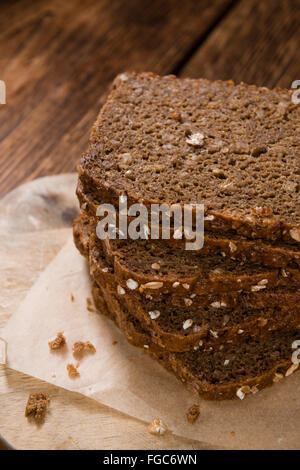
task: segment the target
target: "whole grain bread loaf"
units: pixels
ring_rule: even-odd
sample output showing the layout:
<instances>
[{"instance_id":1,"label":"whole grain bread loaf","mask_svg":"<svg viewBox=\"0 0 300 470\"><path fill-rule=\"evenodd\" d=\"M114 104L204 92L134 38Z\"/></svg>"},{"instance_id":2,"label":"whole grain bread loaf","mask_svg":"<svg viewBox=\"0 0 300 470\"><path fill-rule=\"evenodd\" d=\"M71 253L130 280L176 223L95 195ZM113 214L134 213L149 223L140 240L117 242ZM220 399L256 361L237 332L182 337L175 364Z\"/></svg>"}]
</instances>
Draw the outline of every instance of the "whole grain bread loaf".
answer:
<instances>
[{"instance_id":1,"label":"whole grain bread loaf","mask_svg":"<svg viewBox=\"0 0 300 470\"><path fill-rule=\"evenodd\" d=\"M272 289L263 289L253 292L231 291L208 293L198 295L190 294L186 289L183 295L177 295L176 291L169 294L154 295L156 299L180 307L197 306L206 308L212 305L226 305L229 309L239 305L250 308L256 307L262 309L286 306L287 310L292 311L300 301L300 289L294 288L276 288ZM101 284L114 291L120 290L120 286L114 275L114 269L107 263L102 248L99 244L99 249L93 256L93 261L90 267L92 275L97 274L97 281ZM94 232L95 228L93 221L85 216L80 215L74 222L73 227L73 233L75 245L83 256L89 259L89 246L90 234ZM125 289L124 296L140 300L153 298L153 293L147 294L136 289Z\"/></svg>"},{"instance_id":2,"label":"whole grain bread loaf","mask_svg":"<svg viewBox=\"0 0 300 470\"><path fill-rule=\"evenodd\" d=\"M184 204L197 203L206 205L206 229L223 233L233 231L242 236L272 240L281 240L293 244L300 244L300 207L299 186L300 106L292 103L290 91L277 89L273 90L242 84L236 86L231 82L211 81L200 79L178 79L173 76L162 77L149 73L138 74L130 73L119 76L114 82L113 89L101 111L93 128L87 153L83 155L79 168L79 174L86 192L93 194L96 199L117 205L119 196L127 194L129 203L142 202L150 208L151 203Z\"/></svg>"},{"instance_id":3,"label":"whole grain bread loaf","mask_svg":"<svg viewBox=\"0 0 300 470\"><path fill-rule=\"evenodd\" d=\"M300 309L294 304L293 308L284 303L278 304L274 307L267 306L262 309L255 302L249 305L249 296L240 294L240 302L232 308L223 301L214 301L205 306L195 305L190 297L185 298L184 306L175 305L171 302L172 296L168 295L163 295L158 298L150 296L146 297L142 295L137 296L125 295L127 293L116 283L108 282L107 279L113 278L114 274L106 269L105 258L102 262L100 257L100 268L106 281L101 281L102 286L108 284L108 290L115 296L119 298L119 303L131 312L134 317L138 319L142 327L148 330L154 343L170 351L183 351L198 348L200 344L223 344L227 342L234 343L240 342L244 336L262 336L267 335L274 330L292 330L300 325ZM80 243L76 242L81 252L88 257L88 247L82 250L86 236L81 236L80 231L84 233L87 226L83 224L73 231L77 239L83 239Z\"/></svg>"},{"instance_id":4,"label":"whole grain bread loaf","mask_svg":"<svg viewBox=\"0 0 300 470\"><path fill-rule=\"evenodd\" d=\"M253 394L291 374L298 369L298 365L292 363L293 344L299 337L299 331L295 331L283 333L274 332L267 338L259 340L248 336L238 345L227 344L224 348L218 349L211 348L193 351L172 353L160 348L153 343L148 332L142 328L137 319L121 306L113 295L102 288L94 287L93 294L96 307L102 292L108 306L108 311L117 325L126 335L129 342L136 346L141 347L164 367L175 374L178 378L203 398L217 400L236 398L242 399L248 394ZM100 300L100 309L103 304Z\"/></svg>"},{"instance_id":5,"label":"whole grain bread loaf","mask_svg":"<svg viewBox=\"0 0 300 470\"><path fill-rule=\"evenodd\" d=\"M283 268L292 263L296 263L300 268L300 251L298 246L289 244L279 241L274 242L261 240L251 240L229 232L226 235L206 230L204 234L204 246L199 250L202 255L220 254L234 260L242 261L272 267L279 267ZM101 202L94 201L91 194L86 194L79 179L76 192L80 203L83 216L95 218L97 209ZM165 244L181 249L185 249L185 244L187 240L185 238L181 239L174 238L174 231L171 226L170 232L171 237L163 240ZM147 227L151 227L151 222L149 219ZM133 218L128 217L128 225Z\"/></svg>"}]
</instances>

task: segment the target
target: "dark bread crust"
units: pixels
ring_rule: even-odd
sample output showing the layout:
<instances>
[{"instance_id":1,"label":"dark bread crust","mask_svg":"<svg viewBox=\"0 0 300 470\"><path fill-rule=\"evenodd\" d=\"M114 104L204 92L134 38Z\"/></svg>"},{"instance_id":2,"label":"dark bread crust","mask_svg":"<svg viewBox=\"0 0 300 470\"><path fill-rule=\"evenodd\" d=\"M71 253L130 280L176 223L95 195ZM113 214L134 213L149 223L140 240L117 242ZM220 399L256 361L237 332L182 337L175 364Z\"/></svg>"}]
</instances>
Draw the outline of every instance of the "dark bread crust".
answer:
<instances>
[{"instance_id":1,"label":"dark bread crust","mask_svg":"<svg viewBox=\"0 0 300 470\"><path fill-rule=\"evenodd\" d=\"M100 200L116 205L121 194L127 194L129 204L142 201L149 207L151 203L184 203L193 202L205 204L207 215L213 216L213 220L207 221L206 229L223 233L233 231L242 236L272 240L281 240L293 244L300 244L299 159L299 121L300 107L292 104L290 91L277 89L272 91L243 84L236 86L231 82L182 79L171 77L160 77L151 73L139 74L128 74L125 81L118 77L114 83L114 88L100 113L92 131L88 152L82 157L79 169L79 175L87 191ZM124 153L130 153L134 156L129 166L134 178L128 177L128 167L119 160ZM202 132L204 137L203 142L196 145L189 143L189 137ZM215 163L225 174L226 184L214 173Z\"/></svg>"},{"instance_id":2,"label":"dark bread crust","mask_svg":"<svg viewBox=\"0 0 300 470\"><path fill-rule=\"evenodd\" d=\"M221 254L234 260L252 263L270 267L283 268L294 262L300 267L300 252L298 247L280 241L274 242L259 240L251 240L238 236L233 233L228 233L227 237L217 232L210 232L206 230L204 236L204 246L199 250L202 255ZM102 201L94 201L91 194L86 193L79 178L76 192L82 212L88 217L95 217L97 208ZM184 249L185 243L185 239L173 239L171 229L171 238L163 240L166 245L170 245L179 249ZM150 220L148 226L152 226ZM130 216L127 221L130 222Z\"/></svg>"},{"instance_id":3,"label":"dark bread crust","mask_svg":"<svg viewBox=\"0 0 300 470\"><path fill-rule=\"evenodd\" d=\"M237 392L248 393L254 393L273 384L277 374L285 375L291 366L291 345L299 336L298 332L285 333L281 335L273 333L272 337L259 343L255 338L245 338L243 342L234 347L228 345L221 351L214 351L208 350L180 353L171 353L153 344L151 337L147 331L142 328L136 320L118 301L109 291L94 284L92 290L94 301L97 308L99 300L101 309L103 296L112 318L116 324L125 334L129 342L135 346L142 348L154 359L158 361L162 366L173 373L196 393L205 399L218 400L237 398ZM234 371L230 368L228 373L225 364L223 373L220 365L230 358L234 366ZM244 372L249 363L251 372L246 374ZM253 357L252 352L258 349L257 357ZM217 366L214 370L214 362Z\"/></svg>"},{"instance_id":4,"label":"dark bread crust","mask_svg":"<svg viewBox=\"0 0 300 470\"><path fill-rule=\"evenodd\" d=\"M232 308L220 304L216 306L174 306L170 301L171 297L166 295L154 300L147 299L142 295L123 295L119 293L119 286L114 278L114 274L106 262L104 257L99 252L98 259L98 270L102 275L100 284L118 298L119 303L131 312L145 330L150 331L153 343L170 351L185 351L199 348L199 341L215 346L219 344L241 342L244 336L258 336L262 337L270 334L272 330L292 330L300 325L300 309L294 305L294 308L284 302L280 305L279 300L274 293L273 298L277 305L264 307L263 310L257 306L255 300L259 298L259 294L253 295L253 304L249 303L249 296L240 294L239 299L239 304ZM88 234L91 229L88 224L81 224L79 219L74 225L74 237L76 245L84 256L88 257ZM183 330L183 323L189 319L193 320L193 327ZM159 312L159 317L152 320L149 312ZM291 295L282 297L284 301L288 298L294 303L293 293ZM300 298L300 292L296 293Z\"/></svg>"}]
</instances>

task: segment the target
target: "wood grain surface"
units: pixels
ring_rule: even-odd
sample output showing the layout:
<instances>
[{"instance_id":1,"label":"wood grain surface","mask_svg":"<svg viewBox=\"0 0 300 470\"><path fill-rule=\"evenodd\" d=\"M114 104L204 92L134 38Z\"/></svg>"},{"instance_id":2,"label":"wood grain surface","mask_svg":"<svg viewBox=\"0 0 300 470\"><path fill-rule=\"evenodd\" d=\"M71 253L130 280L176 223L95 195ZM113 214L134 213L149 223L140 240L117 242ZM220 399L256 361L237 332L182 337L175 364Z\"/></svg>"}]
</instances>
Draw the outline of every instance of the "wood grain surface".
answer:
<instances>
[{"instance_id":1,"label":"wood grain surface","mask_svg":"<svg viewBox=\"0 0 300 470\"><path fill-rule=\"evenodd\" d=\"M276 86L290 88L293 80L300 79L300 0L271 1L251 0L243 0L234 6L213 31L199 49L181 70L181 75L195 78L201 76L213 80L217 78L225 80L232 79L236 81L272 88Z\"/></svg>"}]
</instances>

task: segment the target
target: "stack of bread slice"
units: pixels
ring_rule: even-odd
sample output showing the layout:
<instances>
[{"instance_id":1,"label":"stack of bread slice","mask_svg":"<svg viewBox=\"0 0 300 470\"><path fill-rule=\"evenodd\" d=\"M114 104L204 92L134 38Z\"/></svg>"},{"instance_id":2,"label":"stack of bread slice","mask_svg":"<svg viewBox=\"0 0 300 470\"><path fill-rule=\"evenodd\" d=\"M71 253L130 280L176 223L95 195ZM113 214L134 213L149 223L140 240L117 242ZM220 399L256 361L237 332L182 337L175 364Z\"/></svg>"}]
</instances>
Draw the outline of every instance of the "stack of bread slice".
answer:
<instances>
[{"instance_id":1,"label":"stack of bread slice","mask_svg":"<svg viewBox=\"0 0 300 470\"><path fill-rule=\"evenodd\" d=\"M140 347L198 393L210 399L242 398L298 370L298 359L295 353L300 334L300 107L293 103L291 93L285 90L271 90L229 82L183 79L145 74L126 73L118 76L93 128L87 153L81 158L77 191L82 213L74 223L74 238L77 248L88 260L93 284L92 289L94 301L100 312L109 316L124 333L130 343ZM128 205L142 204L151 212L152 204L204 205L204 246L187 251L184 228L179 238L173 230L169 239L151 239L151 216L137 240L119 236L120 231L115 227L115 237L99 238L96 229L98 221L97 208L102 204L109 204L118 211L120 198L126 196Z\"/></svg>"}]
</instances>

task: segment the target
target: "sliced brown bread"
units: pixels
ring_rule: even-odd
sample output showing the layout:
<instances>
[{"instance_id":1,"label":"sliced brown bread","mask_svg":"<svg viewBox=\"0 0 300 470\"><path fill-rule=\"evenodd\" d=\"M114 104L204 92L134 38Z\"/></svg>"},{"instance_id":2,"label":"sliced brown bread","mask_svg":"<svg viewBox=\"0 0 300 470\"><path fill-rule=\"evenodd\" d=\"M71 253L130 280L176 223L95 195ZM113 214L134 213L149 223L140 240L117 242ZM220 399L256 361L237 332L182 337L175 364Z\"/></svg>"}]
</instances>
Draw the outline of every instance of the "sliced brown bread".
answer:
<instances>
[{"instance_id":1,"label":"sliced brown bread","mask_svg":"<svg viewBox=\"0 0 300 470\"><path fill-rule=\"evenodd\" d=\"M299 247L278 241L275 242L259 240L250 240L229 232L225 236L216 232L205 231L204 238L204 245L200 251L202 255L211 254L220 254L234 260L249 262L271 267L285 267L290 263L295 262L300 268L300 254ZM88 217L95 217L97 208L101 202L93 201L92 195L85 193L79 180L77 188L77 194L81 207L82 212ZM185 249L186 239L174 239L174 230L171 229L171 239L164 239L164 243L181 249ZM148 226L151 226L149 220Z\"/></svg>"},{"instance_id":2,"label":"sliced brown bread","mask_svg":"<svg viewBox=\"0 0 300 470\"><path fill-rule=\"evenodd\" d=\"M169 294L155 296L163 301L166 297L168 303L181 307L187 307L191 305L204 307L208 307L212 305L222 305L226 304L226 307L234 307L238 305L260 308L273 308L285 305L288 310L292 310L300 301L300 289L294 288L277 288L273 289L264 289L253 292L245 292L241 291L235 292L230 290L223 292L197 295L191 294L185 290L185 295L176 295L176 292ZM94 259L90 269L93 275L96 271L98 282L104 285L114 291L118 290L119 284L114 275L114 269L107 263L101 245L98 250L94 255ZM83 256L89 258L89 243L91 231L94 234L95 227L92 221L86 217L81 215L74 221L73 228L74 241L76 246ZM138 290L125 289L125 297L134 297L140 300L144 298L144 292L142 293ZM146 295L146 299L153 297L151 293Z\"/></svg>"},{"instance_id":3,"label":"sliced brown bread","mask_svg":"<svg viewBox=\"0 0 300 470\"><path fill-rule=\"evenodd\" d=\"M103 241L99 240L95 233L90 236L90 264L93 268L95 279L98 275L96 263L99 255L99 250L103 249L108 264L113 268L117 280L124 289L134 290L139 289L149 294L156 295L163 293L176 293L177 295L217 293L227 291L244 291L253 292L276 287L300 287L300 271L298 267L289 267L282 269L268 268L248 263L239 263L219 255L203 256L194 252L168 247L161 241L133 240L112 240L107 238Z\"/></svg>"},{"instance_id":4,"label":"sliced brown bread","mask_svg":"<svg viewBox=\"0 0 300 470\"><path fill-rule=\"evenodd\" d=\"M230 308L214 303L208 307L190 306L181 307L170 304L168 296L164 296L160 301L143 298L139 300L131 297L123 298L119 295L119 303L130 311L139 321L142 327L149 331L153 342L170 351L186 351L200 348L204 343L213 345L229 343L238 343L246 336L252 336L261 337L269 335L271 331L291 331L300 328L300 310L298 306L288 309L284 306L280 307L262 309L243 305Z\"/></svg>"},{"instance_id":5,"label":"sliced brown bread","mask_svg":"<svg viewBox=\"0 0 300 470\"><path fill-rule=\"evenodd\" d=\"M198 203L206 205L206 229L223 233L231 230L246 237L285 241L292 244L300 243L299 153L300 137L300 106L294 105L291 99L291 91L277 89L273 90L242 84L236 86L231 82L184 79L177 79L173 76L161 77L150 73L138 74L121 74L115 81L114 87L100 113L92 131L89 148L81 160L79 173L86 192L93 194L96 199L116 205L120 194L128 195L128 203L143 202L149 207L151 203Z\"/></svg>"},{"instance_id":6,"label":"sliced brown bread","mask_svg":"<svg viewBox=\"0 0 300 470\"><path fill-rule=\"evenodd\" d=\"M273 331L291 331L300 328L300 308L288 309L284 307L268 308L262 309L244 306L238 306L233 309L229 308L211 306L206 308L200 307L175 307L167 301L169 300L165 295L159 302L148 299L138 300L134 298L125 297L109 290L112 295L117 298L122 308L129 311L139 322L142 328L147 330L153 343L169 351L177 352L195 350L209 346L218 347L227 343L236 344L243 341L244 337L251 336L263 338Z\"/></svg>"},{"instance_id":7,"label":"sliced brown bread","mask_svg":"<svg viewBox=\"0 0 300 470\"><path fill-rule=\"evenodd\" d=\"M173 372L180 380L188 385L191 389L202 397L208 399L225 399L238 398L242 399L248 394L253 394L289 375L299 368L297 364L292 364L293 342L299 339L299 331L281 333L273 332L268 338L259 340L255 338L247 337L238 345L228 344L222 349L209 348L195 351L171 353L163 349L158 348L152 341L147 331L142 328L137 320L125 308L120 306L117 299L104 289L93 287L93 294L94 300L97 307L99 297L104 296L113 319L119 328L124 331L130 343L142 348L168 370ZM100 300L100 309L102 304L102 300Z\"/></svg>"},{"instance_id":8,"label":"sliced brown bread","mask_svg":"<svg viewBox=\"0 0 300 470\"><path fill-rule=\"evenodd\" d=\"M292 307L286 304L277 305L272 307L259 308L255 302L251 305L247 296L240 296L240 303L233 308L228 306L223 302L215 301L206 307L194 305L191 299L187 298L183 306L173 306L170 295L163 295L158 298L150 296L135 296L125 295L125 291L115 281L113 289L113 273L109 270L104 258L99 258L99 262L103 277L102 286L107 285L112 294L119 297L120 304L130 311L139 321L142 327L149 330L153 343L172 351L183 351L198 348L200 344L222 344L226 342L236 343L241 341L243 337L248 335L259 336L268 335L273 330L292 330L300 325L300 309L296 306ZM81 252L87 257L88 248L82 249L86 239L83 235L81 242L76 242ZM84 225L73 231L79 233L74 239L80 239L80 230L84 231L88 226Z\"/></svg>"}]
</instances>

